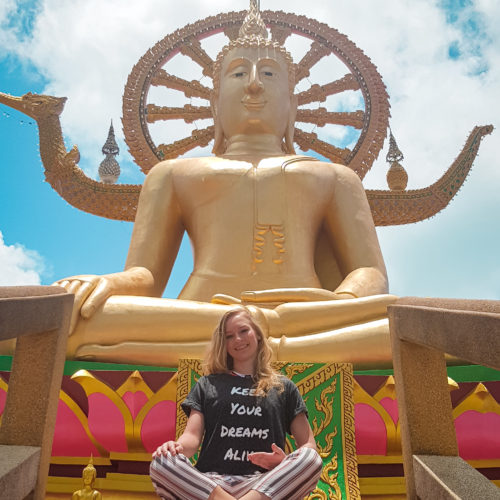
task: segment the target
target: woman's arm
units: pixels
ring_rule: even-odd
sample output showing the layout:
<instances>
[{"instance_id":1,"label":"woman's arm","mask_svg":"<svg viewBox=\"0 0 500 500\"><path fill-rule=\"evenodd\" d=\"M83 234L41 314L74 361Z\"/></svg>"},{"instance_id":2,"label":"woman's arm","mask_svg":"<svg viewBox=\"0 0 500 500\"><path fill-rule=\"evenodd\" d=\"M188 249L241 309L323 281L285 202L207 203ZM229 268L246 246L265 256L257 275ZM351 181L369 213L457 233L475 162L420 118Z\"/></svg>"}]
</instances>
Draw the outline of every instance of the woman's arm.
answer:
<instances>
[{"instance_id":1,"label":"woman's arm","mask_svg":"<svg viewBox=\"0 0 500 500\"><path fill-rule=\"evenodd\" d=\"M291 431L297 445L297 449L303 447L308 447L316 450L316 445L313 433L305 413L301 411L293 420L291 424ZM286 455L283 450L273 443L271 453L261 452L253 453L248 455L249 460L256 465L268 470L272 469L282 462Z\"/></svg>"},{"instance_id":2,"label":"woman's arm","mask_svg":"<svg viewBox=\"0 0 500 500\"><path fill-rule=\"evenodd\" d=\"M316 450L316 444L312 430L308 420L306 414L302 412L296 416L293 420L291 424L291 431L297 445L297 448L304 447L309 447Z\"/></svg>"},{"instance_id":3,"label":"woman's arm","mask_svg":"<svg viewBox=\"0 0 500 500\"><path fill-rule=\"evenodd\" d=\"M163 444L153 453L153 457L160 455L166 455L168 451L174 456L179 453L184 455L188 458L192 457L198 449L202 440L204 432L204 417L202 413L196 410L191 410L191 412L187 422L185 430L177 441L168 441Z\"/></svg>"}]
</instances>

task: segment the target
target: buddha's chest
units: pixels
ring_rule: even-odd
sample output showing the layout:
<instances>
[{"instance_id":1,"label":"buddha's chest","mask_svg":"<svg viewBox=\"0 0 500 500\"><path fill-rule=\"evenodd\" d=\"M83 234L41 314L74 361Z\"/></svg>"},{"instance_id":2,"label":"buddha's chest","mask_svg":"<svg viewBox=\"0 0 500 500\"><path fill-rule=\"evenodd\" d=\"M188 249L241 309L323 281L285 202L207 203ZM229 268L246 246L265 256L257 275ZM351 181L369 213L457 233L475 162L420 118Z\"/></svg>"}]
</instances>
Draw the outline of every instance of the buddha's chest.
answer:
<instances>
[{"instance_id":1,"label":"buddha's chest","mask_svg":"<svg viewBox=\"0 0 500 500\"><path fill-rule=\"evenodd\" d=\"M320 171L316 172L302 168L285 167L280 163L254 166L246 164L235 168L207 168L188 173L176 180L175 188L182 212L186 215L201 210L207 215L216 210L221 218L225 214L235 217L237 213L251 213L254 220L265 224L282 223L287 213L299 211L305 214L315 212L327 202L332 193L332 184L329 178Z\"/></svg>"}]
</instances>

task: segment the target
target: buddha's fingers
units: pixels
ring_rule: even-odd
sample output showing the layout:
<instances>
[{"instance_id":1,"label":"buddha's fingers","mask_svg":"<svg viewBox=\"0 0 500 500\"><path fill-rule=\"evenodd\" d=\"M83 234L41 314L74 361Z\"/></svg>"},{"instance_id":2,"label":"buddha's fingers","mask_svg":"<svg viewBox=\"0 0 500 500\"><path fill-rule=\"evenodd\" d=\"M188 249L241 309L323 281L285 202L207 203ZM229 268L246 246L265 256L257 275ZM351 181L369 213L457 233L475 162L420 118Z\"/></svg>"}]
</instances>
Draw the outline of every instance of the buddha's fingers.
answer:
<instances>
[{"instance_id":1,"label":"buddha's fingers","mask_svg":"<svg viewBox=\"0 0 500 500\"><path fill-rule=\"evenodd\" d=\"M76 279L72 280L71 280L66 288L66 289L68 293L72 293L76 295L82 283L80 280Z\"/></svg>"},{"instance_id":2,"label":"buddha's fingers","mask_svg":"<svg viewBox=\"0 0 500 500\"><path fill-rule=\"evenodd\" d=\"M241 300L229 295L223 294L216 294L212 297L211 302L212 304L231 305L238 305L243 304Z\"/></svg>"},{"instance_id":3,"label":"buddha's fingers","mask_svg":"<svg viewBox=\"0 0 500 500\"><path fill-rule=\"evenodd\" d=\"M75 293L74 305L73 308L70 326L70 335L72 334L75 328L77 323L80 318L82 307L88 297L95 288L95 284L91 282L81 281L79 287Z\"/></svg>"},{"instance_id":4,"label":"buddha's fingers","mask_svg":"<svg viewBox=\"0 0 500 500\"><path fill-rule=\"evenodd\" d=\"M322 332L387 317L387 306L397 300L397 296L388 295L380 295L342 300L327 300L308 302L289 302L279 305L275 310L279 316L282 323L283 332L289 337L295 337L310 333ZM271 336L277 336L275 332L271 332Z\"/></svg>"},{"instance_id":5,"label":"buddha's fingers","mask_svg":"<svg viewBox=\"0 0 500 500\"><path fill-rule=\"evenodd\" d=\"M348 297L338 297L338 295L328 290L316 288L285 288L281 289L273 289L258 291L248 291L242 292L241 297L242 301L246 303L262 303L271 302L275 303L294 302L308 302L326 300L334 300Z\"/></svg>"},{"instance_id":6,"label":"buddha's fingers","mask_svg":"<svg viewBox=\"0 0 500 500\"><path fill-rule=\"evenodd\" d=\"M203 359L209 342L175 343L170 342L162 343L153 343L125 342L123 343L106 346L102 346L95 344L90 344L82 346L76 351L75 358L85 360L110 362L121 363L129 363L132 358L135 363L148 365L177 367L180 358L190 358Z\"/></svg>"},{"instance_id":7,"label":"buddha's fingers","mask_svg":"<svg viewBox=\"0 0 500 500\"><path fill-rule=\"evenodd\" d=\"M71 293L75 295L71 319L70 321L69 336L73 333L80 316L81 307L84 302L93 289L95 285L82 279L77 277L73 278L69 278L57 281L53 284L64 288L69 293Z\"/></svg>"},{"instance_id":8,"label":"buddha's fingers","mask_svg":"<svg viewBox=\"0 0 500 500\"><path fill-rule=\"evenodd\" d=\"M274 358L278 360L305 362L348 362L353 363L355 368L371 368L385 366L389 367L392 363L391 344L390 340L388 320L384 319L310 335L291 338L284 335L280 338L272 338L268 340L274 353Z\"/></svg>"},{"instance_id":9,"label":"buddha's fingers","mask_svg":"<svg viewBox=\"0 0 500 500\"><path fill-rule=\"evenodd\" d=\"M96 310L109 298L112 293L109 282L106 278L99 277L98 281L92 281L92 287L88 295L86 300L81 309L81 314L83 318L88 319L93 316Z\"/></svg>"}]
</instances>

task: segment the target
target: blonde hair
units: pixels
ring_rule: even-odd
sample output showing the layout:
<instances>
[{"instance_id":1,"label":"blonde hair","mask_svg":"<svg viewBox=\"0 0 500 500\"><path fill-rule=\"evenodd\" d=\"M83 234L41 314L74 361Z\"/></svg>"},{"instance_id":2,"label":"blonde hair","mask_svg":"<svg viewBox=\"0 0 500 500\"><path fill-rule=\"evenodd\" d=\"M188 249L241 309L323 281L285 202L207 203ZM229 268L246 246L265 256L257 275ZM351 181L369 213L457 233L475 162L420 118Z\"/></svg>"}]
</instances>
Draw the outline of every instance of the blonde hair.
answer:
<instances>
[{"instance_id":1,"label":"blonde hair","mask_svg":"<svg viewBox=\"0 0 500 500\"><path fill-rule=\"evenodd\" d=\"M241 306L226 312L222 317L212 336L203 365L205 375L220 373L226 373L233 369L233 358L227 353L226 344L226 326L229 319L239 314L244 314L248 317L250 324L257 334L258 343L254 377L255 387L257 395L264 396L268 393L271 388L276 387L279 391L283 391L283 384L278 373L271 366L272 351L267 341L262 329L255 321L252 316L250 311L245 307Z\"/></svg>"}]
</instances>

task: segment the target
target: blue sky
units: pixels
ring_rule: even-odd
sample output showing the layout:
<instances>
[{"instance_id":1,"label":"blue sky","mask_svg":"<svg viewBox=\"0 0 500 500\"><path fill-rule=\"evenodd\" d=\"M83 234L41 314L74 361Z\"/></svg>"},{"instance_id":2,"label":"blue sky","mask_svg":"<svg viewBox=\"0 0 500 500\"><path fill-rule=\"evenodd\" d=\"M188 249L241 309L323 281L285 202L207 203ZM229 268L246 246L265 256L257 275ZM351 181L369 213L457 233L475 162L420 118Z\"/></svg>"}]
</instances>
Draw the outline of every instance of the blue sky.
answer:
<instances>
[{"instance_id":1,"label":"blue sky","mask_svg":"<svg viewBox=\"0 0 500 500\"><path fill-rule=\"evenodd\" d=\"M393 293L400 295L437 296L500 299L500 220L500 161L496 155L500 122L500 7L494 1L419 1L402 0L310 2L305 9L303 2L275 0L261 6L303 14L333 26L351 38L378 66L391 98L391 127L405 156L403 163L410 177L409 188L425 187L435 181L455 159L473 125L492 123L497 129L485 139L467 182L448 207L432 219L412 225L378 229ZM43 0L26 2L5 0L0 7L0 91L19 96L29 91L69 97L61 119L67 146L78 144L82 158L80 164L87 174L95 178L111 118L114 122L120 148L121 182L140 183L144 178L129 157L121 129L121 98L127 75L140 56L166 34L208 15L246 8L246 0L236 7L235 2L188 0L181 13L172 1L121 2L117 0ZM85 214L67 204L45 181L38 149L38 128L25 116L0 104L0 234L0 284L50 283L61 277L84 273L101 274L122 270L133 225ZM185 240L165 296L176 297L191 268L189 242ZM363 183L368 188L385 189L386 147Z\"/></svg>"}]
</instances>

